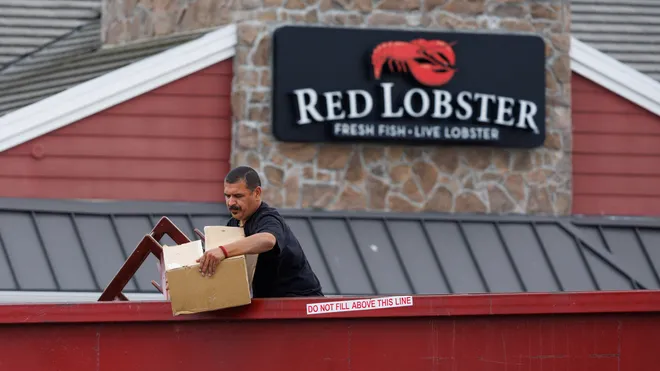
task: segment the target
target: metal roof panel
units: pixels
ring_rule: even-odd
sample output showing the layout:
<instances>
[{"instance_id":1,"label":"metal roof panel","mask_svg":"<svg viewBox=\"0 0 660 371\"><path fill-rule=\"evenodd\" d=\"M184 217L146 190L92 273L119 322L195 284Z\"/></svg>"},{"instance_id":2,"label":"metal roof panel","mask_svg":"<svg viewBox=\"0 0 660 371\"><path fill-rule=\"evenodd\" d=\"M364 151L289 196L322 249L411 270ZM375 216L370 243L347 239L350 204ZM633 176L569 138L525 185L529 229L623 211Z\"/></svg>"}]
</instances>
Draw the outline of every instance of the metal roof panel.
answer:
<instances>
[{"instance_id":1,"label":"metal roof panel","mask_svg":"<svg viewBox=\"0 0 660 371\"><path fill-rule=\"evenodd\" d=\"M76 217L76 224L80 231L81 237L90 260L91 268L95 275L98 282L102 287L110 281L127 258L127 255L121 246L110 215L82 215ZM136 291L135 276L126 287L126 291Z\"/></svg>"},{"instance_id":2,"label":"metal roof panel","mask_svg":"<svg viewBox=\"0 0 660 371\"><path fill-rule=\"evenodd\" d=\"M101 0L90 0L86 1L70 0L66 1L60 0L2 0L0 4L0 55L7 56L0 63L0 72L17 61L29 54L35 52L67 35L86 24L100 20ZM97 35L100 39L100 31Z\"/></svg>"},{"instance_id":3,"label":"metal roof panel","mask_svg":"<svg viewBox=\"0 0 660 371\"><path fill-rule=\"evenodd\" d=\"M332 271L336 282L337 291L331 294L345 293L346 294L376 294L377 290L376 286L371 274L362 261L357 249L348 229L348 226L345 220L339 219L312 218L312 230L316 235L319 242L318 249L322 251L328 262L329 270ZM325 286L327 282L321 282ZM316 270L316 266L312 267Z\"/></svg>"},{"instance_id":4,"label":"metal roof panel","mask_svg":"<svg viewBox=\"0 0 660 371\"><path fill-rule=\"evenodd\" d=\"M414 290L412 283L408 275L407 270L401 259L401 255L410 253L406 250L409 245L405 244L398 249L392 241L391 235L396 229L388 225L386 220L354 220L346 222L359 255L374 282L377 294L394 294L404 292L410 292Z\"/></svg>"},{"instance_id":5,"label":"metal roof panel","mask_svg":"<svg viewBox=\"0 0 660 371\"><path fill-rule=\"evenodd\" d=\"M437 263L446 278L445 281L445 287L452 293L466 292L479 293L488 292L488 284L484 280L483 275L478 264L471 251L467 247L465 240L465 235L461 232L459 224L454 222L425 220L424 223L428 232L433 249L437 257Z\"/></svg>"},{"instance_id":6,"label":"metal roof panel","mask_svg":"<svg viewBox=\"0 0 660 371\"><path fill-rule=\"evenodd\" d=\"M585 240L588 239L589 243L611 253L619 258L618 261L624 269L628 270L645 268L638 271L638 276L641 283L650 287L656 287L660 285L660 280L654 262L660 262L660 260L654 260L651 253L656 245L644 243L641 232L636 228L624 228L597 226L582 226L580 229L584 235ZM651 231L650 235L657 234L660 230Z\"/></svg>"},{"instance_id":7,"label":"metal roof panel","mask_svg":"<svg viewBox=\"0 0 660 371\"><path fill-rule=\"evenodd\" d=\"M318 238L313 231L309 219L305 218L290 218L286 221L289 227L299 240L300 244L304 247L306 255L312 267L315 267L315 272L319 278L320 281L326 283L326 291L331 292L338 292L336 283L334 277L328 267L328 263L325 255L320 249Z\"/></svg>"},{"instance_id":8,"label":"metal roof panel","mask_svg":"<svg viewBox=\"0 0 660 371\"><path fill-rule=\"evenodd\" d=\"M314 212L298 210L283 210L282 214L298 237L327 294L359 295L388 294L429 294L495 292L539 292L659 288L658 271L660 252L651 244L660 240L660 222L648 219L621 222L603 218L558 218L523 216L499 216ZM189 237L194 238L193 229L225 224L229 216L224 205L192 203L129 202L103 202L0 199L0 243L9 257L0 254L0 267L8 262L16 276L21 290L70 291L99 291L104 288L140 240L162 216L168 216ZM150 280L159 280L155 258L150 257L126 288L126 292L155 292ZM11 273L0 274L0 289L16 290ZM602 238L595 234L594 227L603 230Z\"/></svg>"},{"instance_id":9,"label":"metal roof panel","mask_svg":"<svg viewBox=\"0 0 660 371\"><path fill-rule=\"evenodd\" d=\"M408 277L412 289L419 294L431 294L439 291L446 292L450 291L447 285L447 281L441 268L438 266L436 257L427 232L423 224L415 221L390 221L387 226L390 234L391 234L393 243L396 247L401 259L401 264Z\"/></svg>"},{"instance_id":10,"label":"metal roof panel","mask_svg":"<svg viewBox=\"0 0 660 371\"><path fill-rule=\"evenodd\" d=\"M59 289L63 291L88 291L95 290L98 286L93 277L93 273L89 268L85 254L86 252L79 239L71 218L67 215L63 214L39 215L35 217L35 225L38 229L42 239L47 242L45 251L52 267L56 278ZM76 267L76 269L71 269L71 267Z\"/></svg>"},{"instance_id":11,"label":"metal roof panel","mask_svg":"<svg viewBox=\"0 0 660 371\"><path fill-rule=\"evenodd\" d=\"M58 290L57 282L54 277L50 265L50 260L43 246L39 240L40 236L35 228L35 220L31 212L0 212L0 232L12 269L15 274L19 289L26 290ZM85 270L85 267L74 267L75 271Z\"/></svg>"},{"instance_id":12,"label":"metal roof panel","mask_svg":"<svg viewBox=\"0 0 660 371\"><path fill-rule=\"evenodd\" d=\"M540 243L533 226L528 225L522 224L505 224L500 226L503 240L503 245L508 247L508 252L514 265L517 269L521 281L524 285L525 290L538 292L559 291L560 289L554 268L548 262L548 258L547 251L544 245Z\"/></svg>"},{"instance_id":13,"label":"metal roof panel","mask_svg":"<svg viewBox=\"0 0 660 371\"><path fill-rule=\"evenodd\" d=\"M9 263L9 259L8 252L1 236L0 237L0 290L14 290L18 289L16 282L17 280L15 276L13 271L13 267Z\"/></svg>"}]
</instances>

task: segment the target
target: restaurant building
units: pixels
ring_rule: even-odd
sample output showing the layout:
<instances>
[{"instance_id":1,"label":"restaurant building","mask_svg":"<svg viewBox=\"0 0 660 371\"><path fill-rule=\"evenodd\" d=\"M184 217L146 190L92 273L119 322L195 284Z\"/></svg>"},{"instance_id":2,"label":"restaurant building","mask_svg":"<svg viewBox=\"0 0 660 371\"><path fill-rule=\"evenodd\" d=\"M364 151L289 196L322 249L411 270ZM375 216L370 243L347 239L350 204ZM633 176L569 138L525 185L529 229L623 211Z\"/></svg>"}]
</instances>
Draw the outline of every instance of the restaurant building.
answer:
<instances>
[{"instance_id":1,"label":"restaurant building","mask_svg":"<svg viewBox=\"0 0 660 371\"><path fill-rule=\"evenodd\" d=\"M643 288L660 286L651 241L657 238L660 207L660 170L655 159L660 152L660 85L654 72L625 59L592 37L589 19L611 10L577 6L572 15L568 2L458 0L414 1L247 0L228 2L199 1L110 1L81 3L80 9L59 9L72 26L67 29L54 20L41 45L12 56L12 45L1 47L0 100L0 264L7 266L0 288L25 299L20 292L97 292L104 287L139 240L160 216L169 215L187 231L224 220L222 179L231 166L250 165L263 174L266 202L286 211L307 247L326 288L333 293L452 292ZM147 263L126 292L151 292L156 263ZM347 240L341 249L330 242L340 235ZM547 268L524 271L536 259ZM35 261L40 263L42 275L34 275ZM419 266L438 263L417 273Z\"/></svg>"}]
</instances>

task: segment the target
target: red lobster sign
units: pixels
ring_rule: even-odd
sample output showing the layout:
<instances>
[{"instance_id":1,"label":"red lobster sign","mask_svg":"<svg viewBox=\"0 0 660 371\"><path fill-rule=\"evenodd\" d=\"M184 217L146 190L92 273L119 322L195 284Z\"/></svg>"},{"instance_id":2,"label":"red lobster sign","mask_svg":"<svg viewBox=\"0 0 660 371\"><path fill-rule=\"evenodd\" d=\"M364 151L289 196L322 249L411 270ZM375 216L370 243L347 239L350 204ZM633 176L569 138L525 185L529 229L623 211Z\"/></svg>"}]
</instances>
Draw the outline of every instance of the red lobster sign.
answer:
<instances>
[{"instance_id":1,"label":"red lobster sign","mask_svg":"<svg viewBox=\"0 0 660 371\"><path fill-rule=\"evenodd\" d=\"M374 75L377 80L381 78L383 66L387 63L391 72L410 72L419 83L428 86L442 86L451 80L457 70L455 66L456 58L452 47L456 42L449 43L439 40L416 39L408 42L400 41L387 41L376 46L372 53L371 60L374 70Z\"/></svg>"}]
</instances>

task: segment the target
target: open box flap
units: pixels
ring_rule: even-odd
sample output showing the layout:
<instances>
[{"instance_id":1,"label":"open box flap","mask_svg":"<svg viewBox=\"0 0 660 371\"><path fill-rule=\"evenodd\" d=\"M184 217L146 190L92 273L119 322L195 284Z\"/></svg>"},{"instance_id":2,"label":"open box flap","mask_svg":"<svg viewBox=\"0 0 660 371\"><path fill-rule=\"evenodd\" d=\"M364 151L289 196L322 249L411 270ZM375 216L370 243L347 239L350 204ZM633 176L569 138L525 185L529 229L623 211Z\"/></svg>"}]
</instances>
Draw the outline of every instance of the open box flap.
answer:
<instances>
[{"instance_id":1,"label":"open box flap","mask_svg":"<svg viewBox=\"0 0 660 371\"><path fill-rule=\"evenodd\" d=\"M194 266L198 264L196 260L200 258L203 254L202 242L199 239L185 244L172 246L163 245L163 257L165 269L168 270L189 266Z\"/></svg>"}]
</instances>

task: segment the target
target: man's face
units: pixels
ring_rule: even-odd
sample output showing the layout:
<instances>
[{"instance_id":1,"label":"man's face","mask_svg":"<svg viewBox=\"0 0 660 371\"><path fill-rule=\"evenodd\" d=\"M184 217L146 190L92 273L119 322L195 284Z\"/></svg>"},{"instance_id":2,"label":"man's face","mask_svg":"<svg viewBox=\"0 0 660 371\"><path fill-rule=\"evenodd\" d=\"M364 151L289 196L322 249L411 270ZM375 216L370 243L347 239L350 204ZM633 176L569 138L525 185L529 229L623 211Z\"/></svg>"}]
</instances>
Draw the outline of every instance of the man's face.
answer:
<instances>
[{"instance_id":1,"label":"man's face","mask_svg":"<svg viewBox=\"0 0 660 371\"><path fill-rule=\"evenodd\" d=\"M245 181L239 181L238 183L232 184L225 182L224 185L224 191L226 204L233 217L238 220L245 220L254 213L259 206L260 201L261 187L257 187L254 191L250 191L247 187Z\"/></svg>"}]
</instances>

